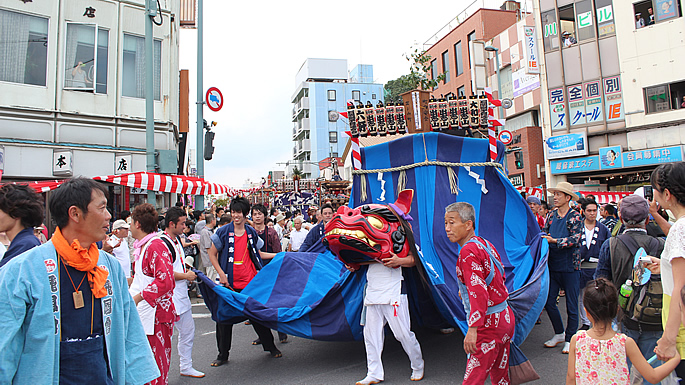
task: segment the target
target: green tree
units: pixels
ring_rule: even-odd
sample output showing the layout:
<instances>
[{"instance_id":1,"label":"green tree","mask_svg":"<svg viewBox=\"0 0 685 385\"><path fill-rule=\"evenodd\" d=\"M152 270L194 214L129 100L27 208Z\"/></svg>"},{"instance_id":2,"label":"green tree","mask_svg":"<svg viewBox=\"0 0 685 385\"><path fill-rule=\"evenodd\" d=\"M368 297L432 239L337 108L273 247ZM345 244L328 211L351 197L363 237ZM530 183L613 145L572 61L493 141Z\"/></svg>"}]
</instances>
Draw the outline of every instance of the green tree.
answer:
<instances>
[{"instance_id":1,"label":"green tree","mask_svg":"<svg viewBox=\"0 0 685 385\"><path fill-rule=\"evenodd\" d=\"M412 53L406 54L405 52L404 56L410 63L410 70L409 79L414 82L414 88L419 88L423 90L433 90L440 82L445 80L446 76L446 72L436 74L435 78L430 78L429 75L431 67L432 56L427 53L424 49L420 49L418 45L414 45Z\"/></svg>"},{"instance_id":2,"label":"green tree","mask_svg":"<svg viewBox=\"0 0 685 385\"><path fill-rule=\"evenodd\" d=\"M384 100L386 104L390 102L397 103L402 101L400 95L404 93L412 90L417 88L418 80L411 74L406 74L408 75L403 75L396 79L387 82L384 87Z\"/></svg>"}]
</instances>

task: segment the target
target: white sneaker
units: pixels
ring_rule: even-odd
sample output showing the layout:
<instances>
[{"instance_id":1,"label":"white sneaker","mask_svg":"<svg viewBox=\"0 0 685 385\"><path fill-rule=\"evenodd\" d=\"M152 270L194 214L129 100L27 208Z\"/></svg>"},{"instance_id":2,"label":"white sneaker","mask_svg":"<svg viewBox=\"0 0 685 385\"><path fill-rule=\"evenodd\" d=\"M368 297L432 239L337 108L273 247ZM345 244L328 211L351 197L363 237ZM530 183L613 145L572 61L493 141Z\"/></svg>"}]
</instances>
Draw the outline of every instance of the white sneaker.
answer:
<instances>
[{"instance_id":1,"label":"white sneaker","mask_svg":"<svg viewBox=\"0 0 685 385\"><path fill-rule=\"evenodd\" d=\"M570 344L569 342L565 342L562 351L563 354L569 354L570 348Z\"/></svg>"},{"instance_id":2,"label":"white sneaker","mask_svg":"<svg viewBox=\"0 0 685 385\"><path fill-rule=\"evenodd\" d=\"M363 379L364 380L357 381L355 385L366 385L377 384L383 381L384 380L375 379L377 378L371 376L368 376Z\"/></svg>"},{"instance_id":3,"label":"white sneaker","mask_svg":"<svg viewBox=\"0 0 685 385\"><path fill-rule=\"evenodd\" d=\"M196 378L201 378L205 376L205 373L199 371L191 367L190 369L187 369L180 372L180 376L184 376Z\"/></svg>"},{"instance_id":4,"label":"white sneaker","mask_svg":"<svg viewBox=\"0 0 685 385\"><path fill-rule=\"evenodd\" d=\"M423 379L424 375L424 371L422 370L414 370L410 378L411 381L419 381Z\"/></svg>"},{"instance_id":5,"label":"white sneaker","mask_svg":"<svg viewBox=\"0 0 685 385\"><path fill-rule=\"evenodd\" d=\"M566 334L562 333L561 334L557 334L549 340L543 344L545 345L543 346L550 348L554 347L563 342L565 342L565 335Z\"/></svg>"}]
</instances>

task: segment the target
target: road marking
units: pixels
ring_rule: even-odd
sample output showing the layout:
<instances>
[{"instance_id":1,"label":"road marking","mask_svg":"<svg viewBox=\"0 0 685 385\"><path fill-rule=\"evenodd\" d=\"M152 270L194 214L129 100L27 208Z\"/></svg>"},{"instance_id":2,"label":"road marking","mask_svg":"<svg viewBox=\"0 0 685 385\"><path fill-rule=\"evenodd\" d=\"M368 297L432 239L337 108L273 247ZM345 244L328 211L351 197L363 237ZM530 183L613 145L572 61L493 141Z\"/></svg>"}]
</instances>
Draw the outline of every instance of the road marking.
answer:
<instances>
[{"instance_id":1,"label":"road marking","mask_svg":"<svg viewBox=\"0 0 685 385\"><path fill-rule=\"evenodd\" d=\"M209 334L214 334L217 332L215 331L209 331L211 332L202 333L202 336L211 335Z\"/></svg>"},{"instance_id":2,"label":"road marking","mask_svg":"<svg viewBox=\"0 0 685 385\"><path fill-rule=\"evenodd\" d=\"M190 306L200 306L204 307L205 305L205 303L203 302L199 302L201 303L194 303Z\"/></svg>"},{"instance_id":3,"label":"road marking","mask_svg":"<svg viewBox=\"0 0 685 385\"><path fill-rule=\"evenodd\" d=\"M211 317L211 313L201 313L197 314L193 314L193 317L194 319L199 318L209 318Z\"/></svg>"}]
</instances>

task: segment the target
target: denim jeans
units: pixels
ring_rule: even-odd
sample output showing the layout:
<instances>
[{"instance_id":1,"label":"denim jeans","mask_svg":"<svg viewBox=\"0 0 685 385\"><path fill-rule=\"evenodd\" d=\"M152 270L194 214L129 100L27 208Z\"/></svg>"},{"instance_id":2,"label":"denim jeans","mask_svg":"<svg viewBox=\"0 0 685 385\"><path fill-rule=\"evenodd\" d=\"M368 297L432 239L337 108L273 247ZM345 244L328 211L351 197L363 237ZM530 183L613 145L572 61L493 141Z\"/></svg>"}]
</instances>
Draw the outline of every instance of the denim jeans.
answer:
<instances>
[{"instance_id":1,"label":"denim jeans","mask_svg":"<svg viewBox=\"0 0 685 385\"><path fill-rule=\"evenodd\" d=\"M589 281L592 280L596 269L582 269L582 267L580 271L579 294L579 311L580 321L582 325L592 326L587 316L584 308L583 299L583 290Z\"/></svg>"},{"instance_id":2,"label":"denim jeans","mask_svg":"<svg viewBox=\"0 0 685 385\"><path fill-rule=\"evenodd\" d=\"M642 331L629 329L622 325L622 332L627 336L633 339L637 344L644 357L648 360L655 355L654 350L657 344L658 339L662 337L663 331ZM657 367L663 363L662 361L656 360L651 363L652 367ZM629 359L626 357L629 371L632 365ZM650 385L652 384L643 379L643 385Z\"/></svg>"},{"instance_id":3,"label":"denim jeans","mask_svg":"<svg viewBox=\"0 0 685 385\"><path fill-rule=\"evenodd\" d=\"M554 329L555 334L560 334L564 331L563 322L556 301L559 289L562 288L565 290L565 295L568 319L565 335L565 341L569 342L578 329L578 305L580 274L580 270L570 272L554 272L550 271L550 281L548 298L545 307Z\"/></svg>"}]
</instances>

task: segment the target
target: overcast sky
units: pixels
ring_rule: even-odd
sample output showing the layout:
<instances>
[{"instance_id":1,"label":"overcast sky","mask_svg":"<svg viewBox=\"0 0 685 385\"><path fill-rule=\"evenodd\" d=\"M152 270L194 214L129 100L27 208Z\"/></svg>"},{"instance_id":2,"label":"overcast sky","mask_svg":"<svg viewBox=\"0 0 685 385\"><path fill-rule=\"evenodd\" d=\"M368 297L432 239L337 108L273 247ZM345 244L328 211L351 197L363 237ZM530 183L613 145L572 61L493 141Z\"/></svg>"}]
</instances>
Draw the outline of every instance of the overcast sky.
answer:
<instances>
[{"instance_id":1,"label":"overcast sky","mask_svg":"<svg viewBox=\"0 0 685 385\"><path fill-rule=\"evenodd\" d=\"M246 1L204 0L204 90L213 86L220 89L224 97L223 109L216 113L204 107L204 119L217 121L214 158L205 162L205 179L238 188L249 178L257 182L271 170L284 170L285 164L276 164L291 159L293 146L290 98L295 89L295 76L306 58L324 58L347 59L349 70L360 63L373 65L375 82L383 84L409 72L408 61L402 56L416 43L423 44L474 0L435 0L425 3L378 1L330 1L310 0L282 1ZM182 30L180 36L180 69L190 69L190 128L189 148L195 148L196 96L196 30ZM504 0L476 0L498 8Z\"/></svg>"}]
</instances>

